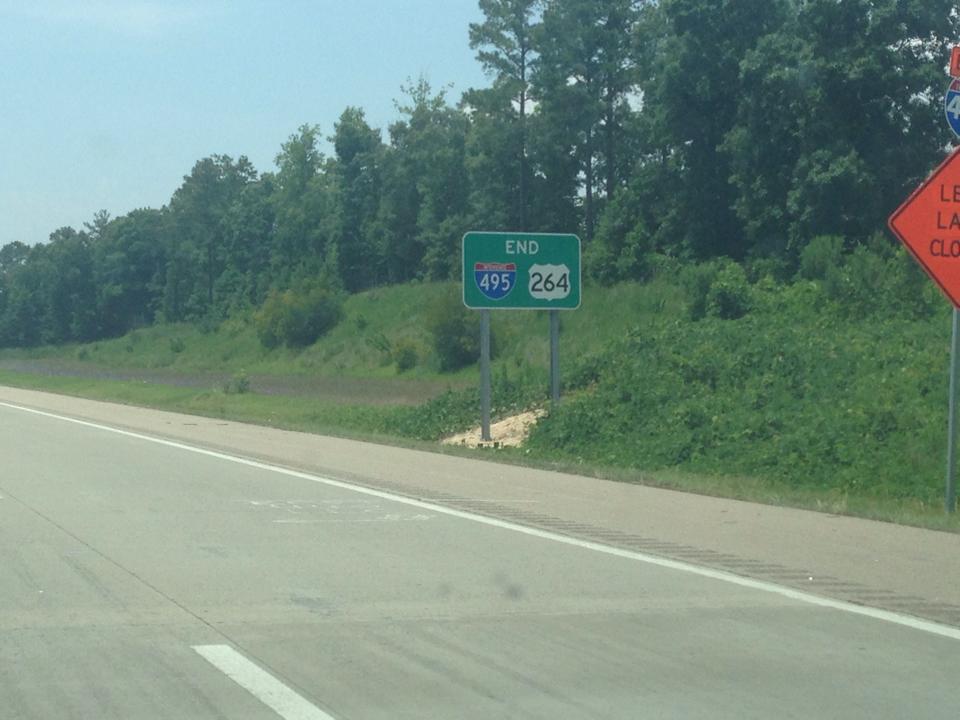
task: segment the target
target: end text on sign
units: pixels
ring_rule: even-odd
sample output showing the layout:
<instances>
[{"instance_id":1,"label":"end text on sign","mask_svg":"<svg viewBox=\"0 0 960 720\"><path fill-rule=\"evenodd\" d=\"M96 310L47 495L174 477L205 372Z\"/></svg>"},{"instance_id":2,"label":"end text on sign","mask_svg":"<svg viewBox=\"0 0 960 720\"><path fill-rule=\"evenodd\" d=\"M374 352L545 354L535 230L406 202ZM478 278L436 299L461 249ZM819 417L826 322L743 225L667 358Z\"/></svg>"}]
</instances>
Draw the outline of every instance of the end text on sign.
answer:
<instances>
[{"instance_id":1,"label":"end text on sign","mask_svg":"<svg viewBox=\"0 0 960 720\"><path fill-rule=\"evenodd\" d=\"M523 255L536 255L539 251L539 243L535 240L505 240L505 250L507 254L512 255L522 254Z\"/></svg>"}]
</instances>

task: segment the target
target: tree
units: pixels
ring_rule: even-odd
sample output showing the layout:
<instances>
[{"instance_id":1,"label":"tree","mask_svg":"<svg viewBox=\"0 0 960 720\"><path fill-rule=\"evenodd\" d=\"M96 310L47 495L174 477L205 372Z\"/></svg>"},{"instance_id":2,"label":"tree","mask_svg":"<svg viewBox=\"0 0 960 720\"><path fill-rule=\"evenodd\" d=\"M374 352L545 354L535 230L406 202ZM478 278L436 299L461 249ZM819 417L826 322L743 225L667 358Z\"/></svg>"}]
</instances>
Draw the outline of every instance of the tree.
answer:
<instances>
[{"instance_id":1,"label":"tree","mask_svg":"<svg viewBox=\"0 0 960 720\"><path fill-rule=\"evenodd\" d=\"M106 229L109 225L111 220L110 214L106 209L102 209L94 213L93 220L89 223L84 223L85 231L91 244L94 245L99 242L102 238Z\"/></svg>"},{"instance_id":2,"label":"tree","mask_svg":"<svg viewBox=\"0 0 960 720\"><path fill-rule=\"evenodd\" d=\"M14 241L0 248L0 277L7 276L18 268L23 266L29 258L31 247L19 241Z\"/></svg>"},{"instance_id":3,"label":"tree","mask_svg":"<svg viewBox=\"0 0 960 720\"><path fill-rule=\"evenodd\" d=\"M235 311L262 304L271 284L271 257L276 221L276 206L273 200L276 191L274 175L266 173L257 180L246 185L237 198L229 207L223 219L225 243L225 271L218 277L215 289L220 305L218 312L225 315Z\"/></svg>"},{"instance_id":4,"label":"tree","mask_svg":"<svg viewBox=\"0 0 960 720\"><path fill-rule=\"evenodd\" d=\"M518 229L525 232L528 228L529 164L527 154L527 112L530 68L535 56L534 41L537 26L533 19L541 4L541 0L480 0L479 5L486 19L481 23L471 23L469 29L470 48L478 50L477 57L486 71L494 77L494 88L490 91L507 94L511 103L501 106L506 118L516 123L517 144ZM516 113L512 108L516 102Z\"/></svg>"},{"instance_id":5,"label":"tree","mask_svg":"<svg viewBox=\"0 0 960 720\"><path fill-rule=\"evenodd\" d=\"M33 299L25 281L30 272L26 267L31 254L31 247L21 242L15 241L0 248L0 346L28 346L34 344L39 339L31 336L31 331L38 331L39 321L39 310L33 307Z\"/></svg>"},{"instance_id":6,"label":"tree","mask_svg":"<svg viewBox=\"0 0 960 720\"><path fill-rule=\"evenodd\" d=\"M950 135L936 102L946 79L934 58L944 58L960 27L954 3L946 0L852 0L840 4L831 0L811 0L795 7L789 18L742 57L736 123L725 138L724 149L730 160L732 182L739 194L734 204L751 244L796 257L807 242L818 235L843 235L852 243L863 242L880 228L887 214L940 158Z\"/></svg>"},{"instance_id":7,"label":"tree","mask_svg":"<svg viewBox=\"0 0 960 720\"><path fill-rule=\"evenodd\" d=\"M257 174L249 160L243 155L235 162L227 155L215 155L198 161L172 197L168 212L171 241L168 252L174 263L168 268L167 299L164 304L168 321L199 317L211 311L214 306L214 290L217 278L225 270L225 230L223 222L229 208L238 198L246 185L256 180Z\"/></svg>"},{"instance_id":8,"label":"tree","mask_svg":"<svg viewBox=\"0 0 960 720\"><path fill-rule=\"evenodd\" d=\"M324 262L331 242L334 199L329 164L319 149L320 131L317 126L303 125L283 145L276 159L278 170L275 176L274 193L275 230L271 262L275 285L288 286L296 279L318 273Z\"/></svg>"},{"instance_id":9,"label":"tree","mask_svg":"<svg viewBox=\"0 0 960 720\"><path fill-rule=\"evenodd\" d=\"M350 291L365 289L381 279L382 271L375 253L371 229L380 202L381 168L383 149L379 131L370 128L361 109L350 107L343 112L335 126L335 132L332 139L337 160L332 169L335 177L336 216L334 238L336 243L340 276L346 289Z\"/></svg>"},{"instance_id":10,"label":"tree","mask_svg":"<svg viewBox=\"0 0 960 720\"><path fill-rule=\"evenodd\" d=\"M442 279L451 278L458 268L458 242L467 228L468 199L470 192L465 163L465 151L468 122L464 114L448 106L444 90L435 94L427 81L423 77L415 84L405 89L407 104L397 104L402 119L390 126L390 147L385 157L383 195L376 225L382 237L382 257L386 268L385 277L394 283L415 277Z\"/></svg>"},{"instance_id":11,"label":"tree","mask_svg":"<svg viewBox=\"0 0 960 720\"><path fill-rule=\"evenodd\" d=\"M154 209L139 209L105 223L96 221L102 216L97 216L93 225L95 232L90 235L97 292L97 307L99 334L106 336L121 335L135 327L152 323L158 310L166 277L166 256L164 220L162 212Z\"/></svg>"},{"instance_id":12,"label":"tree","mask_svg":"<svg viewBox=\"0 0 960 720\"><path fill-rule=\"evenodd\" d=\"M78 340L82 341L94 338L97 330L96 301L96 289L93 276L93 266L88 236L69 227L63 227L51 233L49 243L37 246L31 250L27 263L15 275L21 296L15 299L15 324L19 326L12 331L20 340L32 344L39 342L52 344ZM31 322L35 328L22 327L22 322Z\"/></svg>"},{"instance_id":13,"label":"tree","mask_svg":"<svg viewBox=\"0 0 960 720\"><path fill-rule=\"evenodd\" d=\"M461 107L470 119L465 148L465 164L470 186L470 226L503 231L529 230L529 180L524 189L520 187L521 168L518 158L527 151L522 149L522 139L510 89L497 82L492 88L468 91L463 97Z\"/></svg>"},{"instance_id":14,"label":"tree","mask_svg":"<svg viewBox=\"0 0 960 720\"><path fill-rule=\"evenodd\" d=\"M550 136L561 141L552 147L548 146L541 152L565 154L575 160L566 170L575 172L574 184L582 187L584 232L588 241L593 238L598 212L597 192L601 187L598 177L603 174L602 189L607 200L612 197L620 183L625 162L619 157L621 128L631 111L628 100L637 83L630 39L639 20L639 0L547 0L537 38L540 55L536 68L534 83L543 123L551 128ZM564 170L561 164L553 170Z\"/></svg>"},{"instance_id":15,"label":"tree","mask_svg":"<svg viewBox=\"0 0 960 720\"><path fill-rule=\"evenodd\" d=\"M676 214L684 220L674 229L678 252L699 257L726 255L741 259L747 253L741 222L733 208L738 196L730 181L730 156L722 151L725 138L736 120L740 98L748 90L740 82L740 62L763 37L779 29L785 21L791 0L665 0L646 9L641 33L645 39L661 38L656 54L646 56L644 95L644 108L650 108L652 118L650 143L673 171L681 173L680 194L673 202Z\"/></svg>"}]
</instances>

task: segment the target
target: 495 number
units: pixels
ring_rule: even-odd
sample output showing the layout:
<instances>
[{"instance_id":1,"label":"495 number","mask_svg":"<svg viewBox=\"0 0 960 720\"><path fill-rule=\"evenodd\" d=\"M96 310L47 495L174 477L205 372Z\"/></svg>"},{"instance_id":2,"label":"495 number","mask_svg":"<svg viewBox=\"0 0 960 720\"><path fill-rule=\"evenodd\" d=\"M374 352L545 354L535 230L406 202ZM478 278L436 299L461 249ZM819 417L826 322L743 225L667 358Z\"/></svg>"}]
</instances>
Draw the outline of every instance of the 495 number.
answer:
<instances>
[{"instance_id":1,"label":"495 number","mask_svg":"<svg viewBox=\"0 0 960 720\"><path fill-rule=\"evenodd\" d=\"M511 287L511 274L505 272L501 273L486 273L480 279L478 285L485 291L499 291L505 293L509 291Z\"/></svg>"}]
</instances>

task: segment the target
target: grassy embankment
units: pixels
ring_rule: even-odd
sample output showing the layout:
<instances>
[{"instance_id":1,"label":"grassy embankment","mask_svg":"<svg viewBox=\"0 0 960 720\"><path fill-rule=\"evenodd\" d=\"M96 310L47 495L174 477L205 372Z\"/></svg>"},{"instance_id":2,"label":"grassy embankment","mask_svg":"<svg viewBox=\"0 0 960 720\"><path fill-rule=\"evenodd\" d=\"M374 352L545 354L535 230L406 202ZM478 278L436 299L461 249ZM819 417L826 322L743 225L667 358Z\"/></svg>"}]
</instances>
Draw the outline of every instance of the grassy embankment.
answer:
<instances>
[{"instance_id":1,"label":"grassy embankment","mask_svg":"<svg viewBox=\"0 0 960 720\"><path fill-rule=\"evenodd\" d=\"M388 287L352 296L346 300L343 321L310 348L265 350L260 344L250 318L230 319L213 331L191 324L161 325L134 331L123 337L89 344L0 351L0 383L308 431L433 447L436 439L478 423L476 365L452 373L439 371L424 324L428 308L442 298L458 303L458 286L449 282ZM682 308L680 291L668 285L628 285L595 291L588 306L563 316L562 364L570 370L612 338L623 337L639 318L678 314ZM493 324L496 349L494 412L501 415L542 401L548 378L548 325L544 313L495 313ZM396 348L414 347L417 365L403 372L396 367ZM250 392L237 392L244 377L250 382Z\"/></svg>"},{"instance_id":2,"label":"grassy embankment","mask_svg":"<svg viewBox=\"0 0 960 720\"><path fill-rule=\"evenodd\" d=\"M943 515L941 504L949 319L944 308L920 318L860 319L831 306L815 283L751 287L751 310L742 317L689 319L686 294L668 283L587 289L582 309L563 315L564 403L540 424L525 448L495 453L501 459L701 492L957 530L960 523ZM476 422L476 367L445 375L437 371L423 325L426 306L452 291L451 285L419 284L376 290L349 298L343 322L314 345L301 351L261 349L250 322L232 319L213 332L186 325L147 327L123 338L86 345L1 352L0 365L88 374L142 368L181 379L212 371L232 377L234 382L200 387L0 371L1 383L304 430L433 447L437 438ZM547 318L540 313L496 313L495 405L499 413L543 402L547 375ZM254 383L289 378L337 378L338 394L334 401L305 393L283 396L238 391L246 374ZM402 373L395 367L395 348L404 344L418 348L418 365ZM370 383L394 389L391 404L370 396ZM417 406L411 401L428 394L431 399Z\"/></svg>"}]
</instances>

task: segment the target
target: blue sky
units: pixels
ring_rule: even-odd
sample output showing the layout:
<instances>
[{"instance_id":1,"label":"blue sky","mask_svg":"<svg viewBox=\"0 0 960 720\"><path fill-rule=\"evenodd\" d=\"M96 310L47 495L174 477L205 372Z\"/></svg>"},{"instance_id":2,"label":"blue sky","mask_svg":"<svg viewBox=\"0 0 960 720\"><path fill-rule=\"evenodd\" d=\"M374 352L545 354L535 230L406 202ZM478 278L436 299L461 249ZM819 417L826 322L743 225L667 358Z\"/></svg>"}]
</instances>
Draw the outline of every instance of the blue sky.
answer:
<instances>
[{"instance_id":1,"label":"blue sky","mask_svg":"<svg viewBox=\"0 0 960 720\"><path fill-rule=\"evenodd\" d=\"M31 244L45 240L54 229L68 224L78 229L101 208L117 216L139 207L161 207L197 160L210 154L247 155L260 171L270 170L281 143L303 123L319 124L326 136L346 105L363 107L372 126L384 128L398 116L393 105L406 81L423 73L436 88L451 84L450 98L457 99L463 90L489 84L467 41L468 24L481 16L475 0L313 0L235 1L203 0L0 0L0 246L16 239Z\"/></svg>"}]
</instances>

